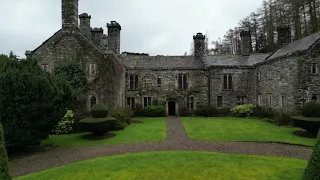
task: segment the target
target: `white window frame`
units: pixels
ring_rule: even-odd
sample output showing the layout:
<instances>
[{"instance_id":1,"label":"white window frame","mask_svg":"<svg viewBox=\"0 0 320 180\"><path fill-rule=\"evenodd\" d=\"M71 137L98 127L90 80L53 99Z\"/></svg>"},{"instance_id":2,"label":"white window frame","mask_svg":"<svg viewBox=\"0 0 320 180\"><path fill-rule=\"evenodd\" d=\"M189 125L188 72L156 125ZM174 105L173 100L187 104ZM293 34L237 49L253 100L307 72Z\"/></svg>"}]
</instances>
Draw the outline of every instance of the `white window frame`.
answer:
<instances>
[{"instance_id":1,"label":"white window frame","mask_svg":"<svg viewBox=\"0 0 320 180\"><path fill-rule=\"evenodd\" d=\"M189 96L188 98L187 96L187 108L190 110L194 110L195 109L195 105L194 98L193 96Z\"/></svg>"}]
</instances>

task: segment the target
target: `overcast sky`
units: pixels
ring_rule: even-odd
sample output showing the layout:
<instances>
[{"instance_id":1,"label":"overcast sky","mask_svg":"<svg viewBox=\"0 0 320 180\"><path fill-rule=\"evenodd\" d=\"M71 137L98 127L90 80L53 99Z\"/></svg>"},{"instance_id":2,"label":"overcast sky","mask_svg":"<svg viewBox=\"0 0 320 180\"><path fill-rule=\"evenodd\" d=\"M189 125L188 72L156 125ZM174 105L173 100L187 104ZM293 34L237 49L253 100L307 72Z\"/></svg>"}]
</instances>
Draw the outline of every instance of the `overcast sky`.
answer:
<instances>
[{"instance_id":1,"label":"overcast sky","mask_svg":"<svg viewBox=\"0 0 320 180\"><path fill-rule=\"evenodd\" d=\"M262 0L159 0L79 0L79 14L86 12L92 16L91 23L91 27L100 27L104 28L106 33L106 23L115 20L120 23L122 27L121 36L121 51L150 53L152 55L182 55L185 51L189 51L192 40L192 36L198 32L207 33L210 40L215 40L219 37L223 36L227 30L236 26L240 20L261 6ZM25 50L33 50L37 47L44 41L61 28L61 0L0 0L0 15L1 19L0 28L0 54L8 54L12 49L19 57L24 57Z\"/></svg>"}]
</instances>

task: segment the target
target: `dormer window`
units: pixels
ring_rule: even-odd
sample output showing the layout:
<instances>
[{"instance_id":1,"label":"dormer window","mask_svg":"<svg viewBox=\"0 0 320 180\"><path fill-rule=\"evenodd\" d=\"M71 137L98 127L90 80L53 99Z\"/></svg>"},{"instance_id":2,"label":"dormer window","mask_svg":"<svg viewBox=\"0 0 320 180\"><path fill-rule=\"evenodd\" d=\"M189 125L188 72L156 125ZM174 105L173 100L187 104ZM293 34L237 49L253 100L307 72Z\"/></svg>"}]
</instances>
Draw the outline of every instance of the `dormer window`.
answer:
<instances>
[{"instance_id":1,"label":"dormer window","mask_svg":"<svg viewBox=\"0 0 320 180\"><path fill-rule=\"evenodd\" d=\"M313 63L315 64L312 64L311 69L311 73L314 74L318 74L318 68L317 64Z\"/></svg>"}]
</instances>

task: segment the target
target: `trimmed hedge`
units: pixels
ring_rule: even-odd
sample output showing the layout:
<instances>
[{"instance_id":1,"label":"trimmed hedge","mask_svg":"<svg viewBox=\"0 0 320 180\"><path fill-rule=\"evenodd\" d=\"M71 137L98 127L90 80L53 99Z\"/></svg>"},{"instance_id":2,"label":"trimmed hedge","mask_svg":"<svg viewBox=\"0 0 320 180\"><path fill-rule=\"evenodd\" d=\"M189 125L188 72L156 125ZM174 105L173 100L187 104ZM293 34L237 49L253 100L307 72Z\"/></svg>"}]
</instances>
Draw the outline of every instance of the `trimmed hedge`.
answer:
<instances>
[{"instance_id":1,"label":"trimmed hedge","mask_svg":"<svg viewBox=\"0 0 320 180\"><path fill-rule=\"evenodd\" d=\"M101 136L108 132L113 130L117 120L116 119L112 117L100 118L93 118L89 117L91 118L87 118L80 120L81 127L82 131L86 132L90 132L94 135L97 136Z\"/></svg>"},{"instance_id":2,"label":"trimmed hedge","mask_svg":"<svg viewBox=\"0 0 320 180\"><path fill-rule=\"evenodd\" d=\"M163 106L149 106L145 108L145 116L148 117L165 117L166 115L166 108Z\"/></svg>"},{"instance_id":3,"label":"trimmed hedge","mask_svg":"<svg viewBox=\"0 0 320 180\"><path fill-rule=\"evenodd\" d=\"M3 180L10 180L11 178L9 173L8 162L8 158L5 146L5 140L4 138L2 125L0 122L0 179Z\"/></svg>"},{"instance_id":4,"label":"trimmed hedge","mask_svg":"<svg viewBox=\"0 0 320 180\"><path fill-rule=\"evenodd\" d=\"M293 121L293 122L295 125L304 129L311 133L316 134L318 133L320 126L320 117L311 117L295 116L297 117L292 117Z\"/></svg>"},{"instance_id":5,"label":"trimmed hedge","mask_svg":"<svg viewBox=\"0 0 320 180\"><path fill-rule=\"evenodd\" d=\"M233 116L240 117L249 117L253 116L254 108L255 110L255 105L251 104L243 104L245 105L240 105L235 107L231 109L231 113Z\"/></svg>"},{"instance_id":6,"label":"trimmed hedge","mask_svg":"<svg viewBox=\"0 0 320 180\"><path fill-rule=\"evenodd\" d=\"M93 106L91 110L91 115L95 118L103 118L108 116L108 110L104 104L97 104Z\"/></svg>"},{"instance_id":7,"label":"trimmed hedge","mask_svg":"<svg viewBox=\"0 0 320 180\"><path fill-rule=\"evenodd\" d=\"M224 117L231 115L230 114L231 109L229 108L224 108L220 109L217 109L217 114L218 112L217 116Z\"/></svg>"},{"instance_id":8,"label":"trimmed hedge","mask_svg":"<svg viewBox=\"0 0 320 180\"><path fill-rule=\"evenodd\" d=\"M320 178L320 132L318 135L317 142L313 150L313 153L306 168L304 173L303 180L319 180Z\"/></svg>"},{"instance_id":9,"label":"trimmed hedge","mask_svg":"<svg viewBox=\"0 0 320 180\"><path fill-rule=\"evenodd\" d=\"M206 117L212 117L218 114L218 110L215 107L207 105L201 105L197 106L197 107L195 111L195 116Z\"/></svg>"},{"instance_id":10,"label":"trimmed hedge","mask_svg":"<svg viewBox=\"0 0 320 180\"><path fill-rule=\"evenodd\" d=\"M307 103L302 107L302 115L306 117L320 117L320 103L313 101L311 101Z\"/></svg>"}]
</instances>

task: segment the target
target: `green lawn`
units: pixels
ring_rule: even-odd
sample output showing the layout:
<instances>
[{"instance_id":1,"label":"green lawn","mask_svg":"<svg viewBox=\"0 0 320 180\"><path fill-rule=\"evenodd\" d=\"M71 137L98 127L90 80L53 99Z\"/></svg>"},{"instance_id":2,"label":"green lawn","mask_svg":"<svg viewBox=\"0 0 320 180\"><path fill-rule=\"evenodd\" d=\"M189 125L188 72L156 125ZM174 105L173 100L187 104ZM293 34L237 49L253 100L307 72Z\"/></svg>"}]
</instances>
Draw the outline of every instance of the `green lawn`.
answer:
<instances>
[{"instance_id":1,"label":"green lawn","mask_svg":"<svg viewBox=\"0 0 320 180\"><path fill-rule=\"evenodd\" d=\"M145 122L141 124L132 124L122 131L113 132L117 136L106 139L100 140L87 140L83 138L83 136L91 133L84 133L65 135L52 135L46 140L42 142L42 145L55 145L61 148L69 147L90 146L109 144L120 144L124 143L143 142L147 142L158 141L162 140L166 138L166 123L165 118L137 118Z\"/></svg>"},{"instance_id":2,"label":"green lawn","mask_svg":"<svg viewBox=\"0 0 320 180\"><path fill-rule=\"evenodd\" d=\"M69 180L112 180L114 179L119 180L179 180L203 180L205 179L220 180L288 180L301 179L307 162L303 160L277 157L229 154L225 154L206 152L194 152L173 151L169 152L154 152L131 154L119 155L106 157L79 162L71 164L16 178L15 180Z\"/></svg>"},{"instance_id":3,"label":"green lawn","mask_svg":"<svg viewBox=\"0 0 320 180\"><path fill-rule=\"evenodd\" d=\"M224 117L222 118L211 118L189 117L185 117L181 119L189 137L195 139L205 140L222 141L254 141L277 142L313 146L315 145L316 139L306 138L296 136L291 133L298 130L303 130L298 128L280 127L257 119L239 118Z\"/></svg>"}]
</instances>

